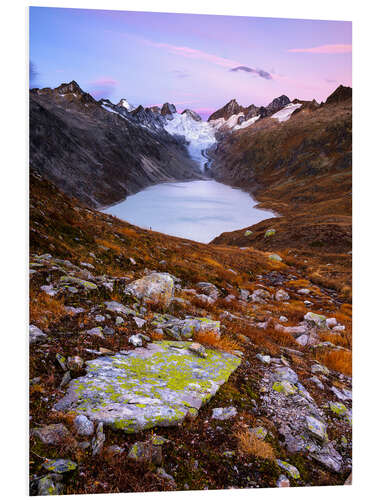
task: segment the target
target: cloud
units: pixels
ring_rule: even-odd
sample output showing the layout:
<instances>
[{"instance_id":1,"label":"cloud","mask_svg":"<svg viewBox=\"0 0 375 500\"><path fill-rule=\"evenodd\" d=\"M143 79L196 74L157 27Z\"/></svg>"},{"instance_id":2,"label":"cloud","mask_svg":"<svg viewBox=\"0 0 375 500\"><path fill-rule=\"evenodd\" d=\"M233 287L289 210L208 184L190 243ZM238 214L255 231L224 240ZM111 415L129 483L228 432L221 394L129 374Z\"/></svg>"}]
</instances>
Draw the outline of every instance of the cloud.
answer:
<instances>
[{"instance_id":1,"label":"cloud","mask_svg":"<svg viewBox=\"0 0 375 500\"><path fill-rule=\"evenodd\" d=\"M94 98L98 99L103 98L109 98L112 94L118 84L118 81L111 78L106 77L102 77L88 83L90 87L90 92Z\"/></svg>"},{"instance_id":2,"label":"cloud","mask_svg":"<svg viewBox=\"0 0 375 500\"><path fill-rule=\"evenodd\" d=\"M203 60L214 64L223 67L229 68L232 66L241 64L239 62L223 57L213 54L202 51L198 49L194 49L189 47L173 45L172 44L155 42L149 40L143 39L143 43L153 47L166 49L170 54L177 55L185 58Z\"/></svg>"},{"instance_id":3,"label":"cloud","mask_svg":"<svg viewBox=\"0 0 375 500\"><path fill-rule=\"evenodd\" d=\"M328 78L324 80L328 83L338 83L338 81L334 79L328 79Z\"/></svg>"},{"instance_id":4,"label":"cloud","mask_svg":"<svg viewBox=\"0 0 375 500\"><path fill-rule=\"evenodd\" d=\"M289 49L288 52L301 53L305 53L328 54L333 54L352 53L352 44L331 44L329 45L323 45L315 47L309 48L299 48Z\"/></svg>"},{"instance_id":5,"label":"cloud","mask_svg":"<svg viewBox=\"0 0 375 500\"><path fill-rule=\"evenodd\" d=\"M239 66L232 68L229 70L233 72L242 71L256 74L260 77L268 80L272 79L272 75L268 72L261 69L254 69L247 66Z\"/></svg>"}]
</instances>

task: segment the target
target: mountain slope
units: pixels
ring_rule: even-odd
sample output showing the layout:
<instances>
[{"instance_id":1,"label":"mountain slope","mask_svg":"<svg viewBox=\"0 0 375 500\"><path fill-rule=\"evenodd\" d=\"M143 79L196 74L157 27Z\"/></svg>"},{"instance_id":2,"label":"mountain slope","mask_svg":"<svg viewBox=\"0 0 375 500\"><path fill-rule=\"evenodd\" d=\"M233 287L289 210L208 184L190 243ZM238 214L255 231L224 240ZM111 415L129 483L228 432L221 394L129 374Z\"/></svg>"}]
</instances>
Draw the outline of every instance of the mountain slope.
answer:
<instances>
[{"instance_id":1,"label":"mountain slope","mask_svg":"<svg viewBox=\"0 0 375 500\"><path fill-rule=\"evenodd\" d=\"M53 89L35 89L30 92L30 166L44 177L52 181L66 193L80 199L90 206L101 206L114 203L148 186L159 182L200 178L199 169L188 153L183 140L173 137L162 129L155 131L131 118L126 108L122 107L121 113L92 98L89 94L82 91L75 81Z\"/></svg>"}]
</instances>

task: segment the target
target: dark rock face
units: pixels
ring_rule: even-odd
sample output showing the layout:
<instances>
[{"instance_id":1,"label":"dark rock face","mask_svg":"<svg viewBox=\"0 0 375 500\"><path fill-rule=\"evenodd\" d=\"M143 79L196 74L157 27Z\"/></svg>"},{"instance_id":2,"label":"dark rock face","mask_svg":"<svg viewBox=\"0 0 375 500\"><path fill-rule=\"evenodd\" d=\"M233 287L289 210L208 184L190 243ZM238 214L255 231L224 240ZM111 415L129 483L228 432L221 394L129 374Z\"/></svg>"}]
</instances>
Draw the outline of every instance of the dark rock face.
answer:
<instances>
[{"instance_id":1,"label":"dark rock face","mask_svg":"<svg viewBox=\"0 0 375 500\"><path fill-rule=\"evenodd\" d=\"M191 118L196 121L202 121L202 119L199 114L194 111L189 109L185 109L181 114L185 114L189 116Z\"/></svg>"},{"instance_id":2,"label":"dark rock face","mask_svg":"<svg viewBox=\"0 0 375 500\"><path fill-rule=\"evenodd\" d=\"M327 99L325 104L333 104L345 101L351 99L352 99L352 88L350 87L346 87L342 85L340 85Z\"/></svg>"},{"instance_id":3,"label":"dark rock face","mask_svg":"<svg viewBox=\"0 0 375 500\"><path fill-rule=\"evenodd\" d=\"M245 108L239 105L235 99L233 99L230 101L224 106L212 114L208 119L208 121L215 120L220 118L224 118L226 120L235 114L238 114L245 111Z\"/></svg>"},{"instance_id":4,"label":"dark rock face","mask_svg":"<svg viewBox=\"0 0 375 500\"><path fill-rule=\"evenodd\" d=\"M291 102L289 98L285 95L281 95L273 100L266 108L269 116L275 113L283 108Z\"/></svg>"},{"instance_id":5,"label":"dark rock face","mask_svg":"<svg viewBox=\"0 0 375 500\"><path fill-rule=\"evenodd\" d=\"M175 105L168 103L164 103L161 109L161 113L163 116L168 115L172 115L172 114L177 112Z\"/></svg>"},{"instance_id":6,"label":"dark rock face","mask_svg":"<svg viewBox=\"0 0 375 500\"><path fill-rule=\"evenodd\" d=\"M89 94L82 91L75 81L53 89L34 89L30 91L30 168L55 184L69 196L73 196L90 206L96 207L112 204L148 186L159 182L200 178L198 167L191 159L183 143L166 132L162 127L165 117L141 106L130 113L124 107L116 106L108 100L97 101Z\"/></svg>"}]
</instances>

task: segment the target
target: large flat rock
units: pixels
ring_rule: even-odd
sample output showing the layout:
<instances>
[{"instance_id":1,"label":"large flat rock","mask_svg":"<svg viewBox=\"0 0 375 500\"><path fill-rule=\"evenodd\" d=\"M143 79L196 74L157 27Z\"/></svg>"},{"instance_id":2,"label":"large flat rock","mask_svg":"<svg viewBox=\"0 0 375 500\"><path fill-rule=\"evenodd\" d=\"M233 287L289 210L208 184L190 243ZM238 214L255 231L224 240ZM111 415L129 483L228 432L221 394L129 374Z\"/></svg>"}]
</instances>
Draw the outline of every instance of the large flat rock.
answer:
<instances>
[{"instance_id":1,"label":"large flat rock","mask_svg":"<svg viewBox=\"0 0 375 500\"><path fill-rule=\"evenodd\" d=\"M106 425L129 433L157 426L168 426L175 425L184 419L187 414L195 415L202 404L211 398L239 365L241 361L237 356L208 349L206 358L202 358L188 350L192 342L161 341L148 344L147 348L138 348L123 354L98 358L87 362L87 374L70 382L66 396L54 406L57 410L82 414L95 421L101 421Z\"/></svg>"}]
</instances>

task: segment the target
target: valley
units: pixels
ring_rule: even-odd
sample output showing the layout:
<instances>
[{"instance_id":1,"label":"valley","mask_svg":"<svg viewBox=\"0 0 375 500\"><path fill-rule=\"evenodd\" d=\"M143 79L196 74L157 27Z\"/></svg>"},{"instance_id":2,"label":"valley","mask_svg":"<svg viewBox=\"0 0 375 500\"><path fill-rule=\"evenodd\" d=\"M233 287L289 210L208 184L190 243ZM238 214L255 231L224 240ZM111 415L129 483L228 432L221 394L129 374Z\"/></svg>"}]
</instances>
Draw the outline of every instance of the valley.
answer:
<instances>
[{"instance_id":1,"label":"valley","mask_svg":"<svg viewBox=\"0 0 375 500\"><path fill-rule=\"evenodd\" d=\"M107 99L96 100L73 82L51 89L32 89L30 95L30 495L335 485L346 484L352 468L351 189L351 89L341 86L322 104L279 96L265 106L239 105L234 98L204 121L191 109L178 114L173 103L157 107L131 106L125 98L116 105ZM126 212L126 205L138 216L148 207L136 224Z\"/></svg>"}]
</instances>

